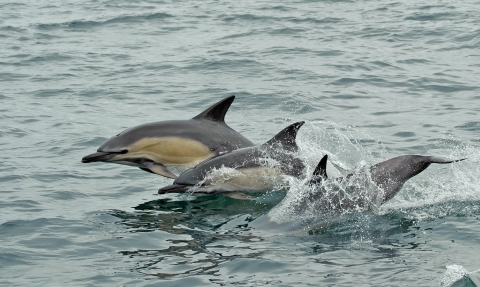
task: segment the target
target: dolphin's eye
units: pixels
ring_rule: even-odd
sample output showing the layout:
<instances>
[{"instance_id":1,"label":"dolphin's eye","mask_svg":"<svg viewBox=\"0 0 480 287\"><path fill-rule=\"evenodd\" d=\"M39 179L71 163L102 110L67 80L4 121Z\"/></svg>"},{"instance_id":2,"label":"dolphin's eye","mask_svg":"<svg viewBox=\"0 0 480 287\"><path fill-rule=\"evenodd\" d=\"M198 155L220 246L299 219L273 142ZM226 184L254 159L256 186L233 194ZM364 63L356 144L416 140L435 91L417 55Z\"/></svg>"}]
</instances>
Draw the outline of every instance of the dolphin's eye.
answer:
<instances>
[{"instance_id":1,"label":"dolphin's eye","mask_svg":"<svg viewBox=\"0 0 480 287\"><path fill-rule=\"evenodd\" d=\"M125 149L119 152L121 154L125 154L129 152L127 151L129 150Z\"/></svg>"}]
</instances>

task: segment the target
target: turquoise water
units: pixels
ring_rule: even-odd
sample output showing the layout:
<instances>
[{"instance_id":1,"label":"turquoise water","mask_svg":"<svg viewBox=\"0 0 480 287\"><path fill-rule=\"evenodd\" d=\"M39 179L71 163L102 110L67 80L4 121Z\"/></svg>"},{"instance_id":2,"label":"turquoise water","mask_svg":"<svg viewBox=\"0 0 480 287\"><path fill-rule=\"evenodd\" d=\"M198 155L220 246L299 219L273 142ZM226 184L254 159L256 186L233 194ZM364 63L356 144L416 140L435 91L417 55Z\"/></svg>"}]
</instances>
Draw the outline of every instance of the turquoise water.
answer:
<instances>
[{"instance_id":1,"label":"turquoise water","mask_svg":"<svg viewBox=\"0 0 480 287\"><path fill-rule=\"evenodd\" d=\"M0 163L0 284L7 286L410 286L480 286L479 242L480 238L479 126L480 96L480 18L478 1L380 1L295 1L278 3L266 1L173 1L3 1L0 5L0 140L2 155ZM409 182L395 198L375 212L347 214L323 223L319 214L319 226L272 227L265 219L280 221L295 218L281 201L299 189L294 183L292 189L268 193L249 203L220 196L207 197L159 196L155 192L172 181L128 166L108 164L81 164L82 157L95 151L105 140L127 128L149 122L193 117L216 101L233 94L237 97L225 119L229 125L256 143L262 144L291 122L306 120L299 134L301 154L311 171L326 152L335 166L328 170L333 175L403 154L428 154L453 158L468 157L467 161L448 166L433 165Z\"/></svg>"}]
</instances>

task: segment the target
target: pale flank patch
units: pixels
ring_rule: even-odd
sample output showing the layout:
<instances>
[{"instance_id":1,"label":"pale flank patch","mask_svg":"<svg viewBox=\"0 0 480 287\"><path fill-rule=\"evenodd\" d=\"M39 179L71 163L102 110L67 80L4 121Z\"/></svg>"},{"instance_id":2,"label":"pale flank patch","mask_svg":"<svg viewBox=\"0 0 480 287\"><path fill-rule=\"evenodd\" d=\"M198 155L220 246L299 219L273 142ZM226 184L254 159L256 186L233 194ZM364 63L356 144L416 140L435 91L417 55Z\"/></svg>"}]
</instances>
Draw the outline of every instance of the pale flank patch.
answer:
<instances>
[{"instance_id":1,"label":"pale flank patch","mask_svg":"<svg viewBox=\"0 0 480 287\"><path fill-rule=\"evenodd\" d=\"M197 186L193 188L192 192L202 192L206 193L219 192L241 191L252 192L259 192L274 189L281 182L283 182L283 176L284 174L280 169L271 167L262 167L239 169L235 169L222 167L222 168L213 171L206 177L204 182L207 186Z\"/></svg>"},{"instance_id":2,"label":"pale flank patch","mask_svg":"<svg viewBox=\"0 0 480 287\"><path fill-rule=\"evenodd\" d=\"M191 165L209 158L215 155L208 147L197 141L189 139L177 137L162 137L160 138L144 138L129 146L128 148L129 152L126 154L117 155L114 159L115 161L124 160L135 158L147 158L153 161L167 165L179 166L186 165Z\"/></svg>"}]
</instances>

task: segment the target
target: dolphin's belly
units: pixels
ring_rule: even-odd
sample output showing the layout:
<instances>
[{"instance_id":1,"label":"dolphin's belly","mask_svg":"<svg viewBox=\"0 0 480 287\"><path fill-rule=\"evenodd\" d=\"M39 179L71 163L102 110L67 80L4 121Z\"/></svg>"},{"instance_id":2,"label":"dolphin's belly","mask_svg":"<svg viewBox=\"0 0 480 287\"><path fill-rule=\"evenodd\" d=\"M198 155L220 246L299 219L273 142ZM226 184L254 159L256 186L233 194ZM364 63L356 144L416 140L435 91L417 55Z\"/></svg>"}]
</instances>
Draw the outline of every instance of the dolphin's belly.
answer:
<instances>
[{"instance_id":1,"label":"dolphin's belly","mask_svg":"<svg viewBox=\"0 0 480 287\"><path fill-rule=\"evenodd\" d=\"M254 168L247 168L230 171L221 170L216 171L207 178L206 182L209 183L204 186L194 188L194 194L198 192L201 193L218 193L238 191L251 192L260 192L274 189L283 183L283 176L285 175L279 168L261 167L256 167Z\"/></svg>"}]
</instances>

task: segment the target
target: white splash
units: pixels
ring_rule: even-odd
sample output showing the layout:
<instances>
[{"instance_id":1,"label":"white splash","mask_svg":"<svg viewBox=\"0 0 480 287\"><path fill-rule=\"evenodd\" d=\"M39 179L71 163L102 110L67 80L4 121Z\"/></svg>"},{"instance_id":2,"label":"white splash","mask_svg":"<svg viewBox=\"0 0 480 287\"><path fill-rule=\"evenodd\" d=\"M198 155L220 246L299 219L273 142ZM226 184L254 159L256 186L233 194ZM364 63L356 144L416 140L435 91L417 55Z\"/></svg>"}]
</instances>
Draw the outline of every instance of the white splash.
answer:
<instances>
[{"instance_id":1,"label":"white splash","mask_svg":"<svg viewBox=\"0 0 480 287\"><path fill-rule=\"evenodd\" d=\"M443 279L441 281L440 285L443 286L450 286L457 281L468 275L480 272L480 269L472 272L470 272L462 266L460 265L452 264L454 265L448 265L446 266L447 270L444 275Z\"/></svg>"},{"instance_id":2,"label":"white splash","mask_svg":"<svg viewBox=\"0 0 480 287\"><path fill-rule=\"evenodd\" d=\"M400 154L388 156L382 143L353 127L347 127L331 122L313 122L305 124L296 140L300 148L300 156L304 161L307 167L307 180L288 178L290 188L284 200L269 212L268 216L275 222L280 222L302 220L308 218L314 219L319 217L319 213L314 205L308 205L300 212L295 207L302 200L316 192L306 185L320 159L327 153L329 157L327 172L330 177L339 177L372 165ZM441 203L480 201L480 182L478 176L480 172L480 153L478 149L468 144L453 146L447 141L440 140L435 147L429 150L425 154L455 159L468 158L464 161L447 165L433 164L419 175L409 180L398 194L390 201L383 205L374 212L385 215L393 210L398 211L409 210L405 213L413 219L420 220L427 218L436 218L452 211L450 210L442 210ZM435 206L432 208L425 208L425 206Z\"/></svg>"},{"instance_id":3,"label":"white splash","mask_svg":"<svg viewBox=\"0 0 480 287\"><path fill-rule=\"evenodd\" d=\"M270 190L281 189L284 187L284 177L278 162L269 158L259 160L261 164L260 167L236 169L223 166L217 169L213 169L209 171L206 177L189 190L190 194L197 192L209 192L215 190L221 189L225 191L247 191L254 192Z\"/></svg>"}]
</instances>

